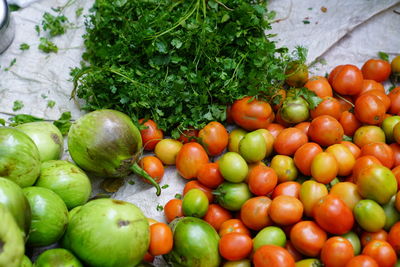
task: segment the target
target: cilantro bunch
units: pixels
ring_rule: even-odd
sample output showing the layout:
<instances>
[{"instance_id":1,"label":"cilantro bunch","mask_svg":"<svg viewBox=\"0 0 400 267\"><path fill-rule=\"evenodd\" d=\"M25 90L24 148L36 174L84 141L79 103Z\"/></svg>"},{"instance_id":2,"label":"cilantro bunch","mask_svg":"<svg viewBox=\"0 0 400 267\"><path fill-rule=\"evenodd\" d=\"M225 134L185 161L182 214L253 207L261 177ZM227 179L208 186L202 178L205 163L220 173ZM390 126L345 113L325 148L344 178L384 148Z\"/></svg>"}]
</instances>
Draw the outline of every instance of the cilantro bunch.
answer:
<instances>
[{"instance_id":1,"label":"cilantro bunch","mask_svg":"<svg viewBox=\"0 0 400 267\"><path fill-rule=\"evenodd\" d=\"M160 128L175 137L179 135L180 131L189 127L201 128L211 120L226 121L226 107L235 100L247 95L259 97L269 100L282 85L285 78L285 69L288 61L287 48L277 48L275 43L267 39L273 36L264 32L270 28L269 21L274 15L267 10L265 1L225 0L145 0L139 1L117 0L96 0L91 13L87 16L86 23L87 32L84 36L86 50L83 55L84 63L79 67L72 70L75 87L73 95L85 100L84 109L89 110L108 108L119 110L131 116L134 121L143 118L150 118L157 122Z\"/></svg>"}]
</instances>

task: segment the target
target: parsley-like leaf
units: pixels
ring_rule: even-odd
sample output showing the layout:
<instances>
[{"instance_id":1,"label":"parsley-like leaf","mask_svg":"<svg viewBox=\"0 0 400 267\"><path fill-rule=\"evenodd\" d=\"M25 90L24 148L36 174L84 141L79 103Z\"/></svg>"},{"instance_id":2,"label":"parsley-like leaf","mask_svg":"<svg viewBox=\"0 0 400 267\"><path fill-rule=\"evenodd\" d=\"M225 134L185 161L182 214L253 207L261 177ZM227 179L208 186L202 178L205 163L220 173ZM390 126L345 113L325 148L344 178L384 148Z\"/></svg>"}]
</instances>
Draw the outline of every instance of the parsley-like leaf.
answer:
<instances>
[{"instance_id":1,"label":"parsley-like leaf","mask_svg":"<svg viewBox=\"0 0 400 267\"><path fill-rule=\"evenodd\" d=\"M44 121L42 120L44 119L40 118L27 114L18 114L8 119L11 121L10 126L15 126L26 123L31 122L40 121Z\"/></svg>"},{"instance_id":2,"label":"parsley-like leaf","mask_svg":"<svg viewBox=\"0 0 400 267\"><path fill-rule=\"evenodd\" d=\"M163 206L159 204L158 204L156 208L157 211L163 211Z\"/></svg>"},{"instance_id":3,"label":"parsley-like leaf","mask_svg":"<svg viewBox=\"0 0 400 267\"><path fill-rule=\"evenodd\" d=\"M25 51L23 50L27 50L31 47L26 43L22 43L20 46L20 50Z\"/></svg>"},{"instance_id":4,"label":"parsley-like leaf","mask_svg":"<svg viewBox=\"0 0 400 267\"><path fill-rule=\"evenodd\" d=\"M55 106L56 102L52 100L49 100L47 103L47 107L52 108Z\"/></svg>"},{"instance_id":5,"label":"parsley-like leaf","mask_svg":"<svg viewBox=\"0 0 400 267\"><path fill-rule=\"evenodd\" d=\"M381 52L378 52L378 55L380 59L387 61L389 61L389 55L387 53L383 52L379 51Z\"/></svg>"},{"instance_id":6,"label":"parsley-like leaf","mask_svg":"<svg viewBox=\"0 0 400 267\"><path fill-rule=\"evenodd\" d=\"M40 43L38 47L39 49L40 50L46 53L50 53L52 52L57 53L58 51L58 47L52 42L47 38L43 37L40 38Z\"/></svg>"},{"instance_id":7,"label":"parsley-like leaf","mask_svg":"<svg viewBox=\"0 0 400 267\"><path fill-rule=\"evenodd\" d=\"M65 112L63 113L62 113L59 119L53 122L54 125L59 129L62 134L62 135L66 135L68 132L71 125L72 124L70 120L71 120L71 112Z\"/></svg>"},{"instance_id":8,"label":"parsley-like leaf","mask_svg":"<svg viewBox=\"0 0 400 267\"><path fill-rule=\"evenodd\" d=\"M14 111L14 112L19 110L23 108L24 106L23 102L19 100L15 100L17 101L14 101L12 110Z\"/></svg>"},{"instance_id":9,"label":"parsley-like leaf","mask_svg":"<svg viewBox=\"0 0 400 267\"><path fill-rule=\"evenodd\" d=\"M10 63L8 67L4 69L4 71L8 71L12 68L11 67L15 65L17 60L15 59L17 58L13 58Z\"/></svg>"},{"instance_id":10,"label":"parsley-like leaf","mask_svg":"<svg viewBox=\"0 0 400 267\"><path fill-rule=\"evenodd\" d=\"M55 16L47 12L45 12L43 16L42 27L44 31L48 31L50 36L52 37L64 34L66 32L68 25L68 18L65 16L60 14L60 15Z\"/></svg>"}]
</instances>

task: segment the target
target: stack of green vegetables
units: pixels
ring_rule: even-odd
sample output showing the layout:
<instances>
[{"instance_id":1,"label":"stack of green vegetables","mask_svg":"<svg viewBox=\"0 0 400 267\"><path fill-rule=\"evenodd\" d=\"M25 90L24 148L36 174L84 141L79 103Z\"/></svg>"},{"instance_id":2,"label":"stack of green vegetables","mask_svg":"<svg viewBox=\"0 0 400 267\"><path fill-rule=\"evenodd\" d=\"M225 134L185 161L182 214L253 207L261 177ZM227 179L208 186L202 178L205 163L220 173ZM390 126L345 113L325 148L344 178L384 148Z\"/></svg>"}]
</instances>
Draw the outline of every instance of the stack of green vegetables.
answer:
<instances>
[{"instance_id":1,"label":"stack of green vegetables","mask_svg":"<svg viewBox=\"0 0 400 267\"><path fill-rule=\"evenodd\" d=\"M262 97L269 100L285 80L285 70L288 60L286 48L277 48L275 42L268 40L273 34L265 34L265 30L270 29L270 22L274 14L267 10L265 1L221 0L148 0L138 1L116 0L97 0L86 21L87 32L84 36L86 50L81 67L72 70L75 84L73 95L85 100L84 110L92 110L110 108L125 112L135 121L141 118L153 118L161 129L175 137L179 135L180 130L190 127L201 128L208 122L213 120L226 121L226 106L235 100L247 95Z\"/></svg>"}]
</instances>

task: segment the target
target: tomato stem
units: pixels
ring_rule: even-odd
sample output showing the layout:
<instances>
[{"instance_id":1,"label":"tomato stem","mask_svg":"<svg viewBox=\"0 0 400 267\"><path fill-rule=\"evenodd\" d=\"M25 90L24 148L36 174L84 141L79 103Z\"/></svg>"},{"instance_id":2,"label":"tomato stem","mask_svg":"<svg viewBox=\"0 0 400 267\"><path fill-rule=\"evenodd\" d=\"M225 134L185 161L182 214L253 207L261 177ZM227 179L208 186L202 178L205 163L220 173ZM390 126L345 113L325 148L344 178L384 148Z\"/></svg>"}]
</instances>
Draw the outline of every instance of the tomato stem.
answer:
<instances>
[{"instance_id":1,"label":"tomato stem","mask_svg":"<svg viewBox=\"0 0 400 267\"><path fill-rule=\"evenodd\" d=\"M352 106L354 109L355 105L354 104L342 96L334 92L334 96L340 98L341 99Z\"/></svg>"},{"instance_id":2,"label":"tomato stem","mask_svg":"<svg viewBox=\"0 0 400 267\"><path fill-rule=\"evenodd\" d=\"M158 197L161 193L161 189L158 183L146 172L135 162L130 168L131 171L149 181L156 189L156 194Z\"/></svg>"}]
</instances>

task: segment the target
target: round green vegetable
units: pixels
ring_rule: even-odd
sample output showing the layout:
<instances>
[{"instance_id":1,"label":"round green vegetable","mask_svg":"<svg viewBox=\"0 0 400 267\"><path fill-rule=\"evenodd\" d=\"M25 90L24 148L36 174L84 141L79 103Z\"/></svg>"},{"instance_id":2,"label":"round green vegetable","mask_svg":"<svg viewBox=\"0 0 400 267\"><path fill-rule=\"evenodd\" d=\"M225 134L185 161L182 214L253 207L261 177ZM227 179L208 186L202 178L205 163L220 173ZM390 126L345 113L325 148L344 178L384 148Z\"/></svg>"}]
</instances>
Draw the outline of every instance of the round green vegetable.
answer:
<instances>
[{"instance_id":1,"label":"round green vegetable","mask_svg":"<svg viewBox=\"0 0 400 267\"><path fill-rule=\"evenodd\" d=\"M32 139L38 149L41 161L56 160L60 159L62 155L64 146L63 137L59 129L55 125L50 122L43 121L33 122L22 124L15 127L22 131Z\"/></svg>"},{"instance_id":2,"label":"round green vegetable","mask_svg":"<svg viewBox=\"0 0 400 267\"><path fill-rule=\"evenodd\" d=\"M274 245L284 247L286 243L286 236L282 229L278 227L272 226L268 226L259 231L253 240L253 247L255 252L258 248L259 248L264 245Z\"/></svg>"},{"instance_id":3,"label":"round green vegetable","mask_svg":"<svg viewBox=\"0 0 400 267\"><path fill-rule=\"evenodd\" d=\"M28 200L32 210L32 220L29 237L26 243L31 246L47 246L59 240L64 233L68 223L68 211L66 206L62 199L55 193L47 188L37 187L28 187L23 189L23 191Z\"/></svg>"},{"instance_id":4,"label":"round green vegetable","mask_svg":"<svg viewBox=\"0 0 400 267\"><path fill-rule=\"evenodd\" d=\"M382 207L376 202L368 199L364 199L359 201L355 206L353 210L357 222L361 228L368 232L376 232L380 230L384 227L386 219L385 213Z\"/></svg>"},{"instance_id":5,"label":"round green vegetable","mask_svg":"<svg viewBox=\"0 0 400 267\"><path fill-rule=\"evenodd\" d=\"M25 134L21 131L14 128L4 127L0 127L0 176L12 180L21 187L26 187L34 184L40 172L40 158L38 150L33 141Z\"/></svg>"},{"instance_id":6,"label":"round green vegetable","mask_svg":"<svg viewBox=\"0 0 400 267\"><path fill-rule=\"evenodd\" d=\"M68 209L71 209L77 206L85 204L89 199L91 192L91 183L87 175L77 166L67 161L59 160L53 160L51 161L43 162L41 166L41 173L36 183L37 186L48 188L58 194L65 203Z\"/></svg>"},{"instance_id":7,"label":"round green vegetable","mask_svg":"<svg viewBox=\"0 0 400 267\"><path fill-rule=\"evenodd\" d=\"M239 151L240 155L244 158L246 162L253 163L263 160L265 157L267 152L265 139L261 132L257 131L253 131L253 132L248 133L240 140L239 145Z\"/></svg>"},{"instance_id":8,"label":"round green vegetable","mask_svg":"<svg viewBox=\"0 0 400 267\"><path fill-rule=\"evenodd\" d=\"M69 251L65 249L61 248L57 248L53 249L50 249L45 251L41 254L39 256L35 262L35 267L67 267L65 266L72 267L83 267L83 266L79 260Z\"/></svg>"},{"instance_id":9,"label":"round green vegetable","mask_svg":"<svg viewBox=\"0 0 400 267\"><path fill-rule=\"evenodd\" d=\"M169 254L163 255L166 261L173 266L190 267L216 267L220 265L221 260L218 249L219 236L213 227L206 222L200 219L192 217L185 217L181 218L178 218L172 221L170 225L172 229L174 237L174 246L172 250Z\"/></svg>"},{"instance_id":10,"label":"round green vegetable","mask_svg":"<svg viewBox=\"0 0 400 267\"><path fill-rule=\"evenodd\" d=\"M247 200L251 198L252 195L246 183L235 183L225 182L218 186L218 187L213 193L216 197L217 202L223 207L229 210L234 211L238 211Z\"/></svg>"},{"instance_id":11,"label":"round green vegetable","mask_svg":"<svg viewBox=\"0 0 400 267\"><path fill-rule=\"evenodd\" d=\"M203 217L206 213L208 209L209 203L208 199L204 192L199 189L190 189L185 195L183 199L182 205L183 213L186 216L199 217L199 218Z\"/></svg>"},{"instance_id":12,"label":"round green vegetable","mask_svg":"<svg viewBox=\"0 0 400 267\"><path fill-rule=\"evenodd\" d=\"M20 267L32 267L32 263L30 259L25 255L24 255L22 259L22 261Z\"/></svg>"},{"instance_id":13,"label":"round green vegetable","mask_svg":"<svg viewBox=\"0 0 400 267\"><path fill-rule=\"evenodd\" d=\"M241 182L245 179L248 173L248 166L246 162L241 155L235 152L227 152L219 159L218 163L219 169L221 173L225 180L236 183Z\"/></svg>"},{"instance_id":14,"label":"round green vegetable","mask_svg":"<svg viewBox=\"0 0 400 267\"><path fill-rule=\"evenodd\" d=\"M89 202L77 209L71 217L67 230L62 240L63 247L69 250L85 263L90 266L118 267L121 266L134 266L140 262L147 251L150 242L149 229L149 224L146 218L140 209L133 204L123 201L111 199L97 199Z\"/></svg>"},{"instance_id":15,"label":"round green vegetable","mask_svg":"<svg viewBox=\"0 0 400 267\"><path fill-rule=\"evenodd\" d=\"M157 196L161 191L159 184L154 181L145 171L140 168L136 161L138 152L141 152L142 144L141 136L139 131L128 116L118 111L105 109L91 112L83 116L73 123L68 134L68 146L70 154L75 163L84 170L92 173L98 176L110 178L126 177L131 171L150 181L157 190Z\"/></svg>"}]
</instances>

